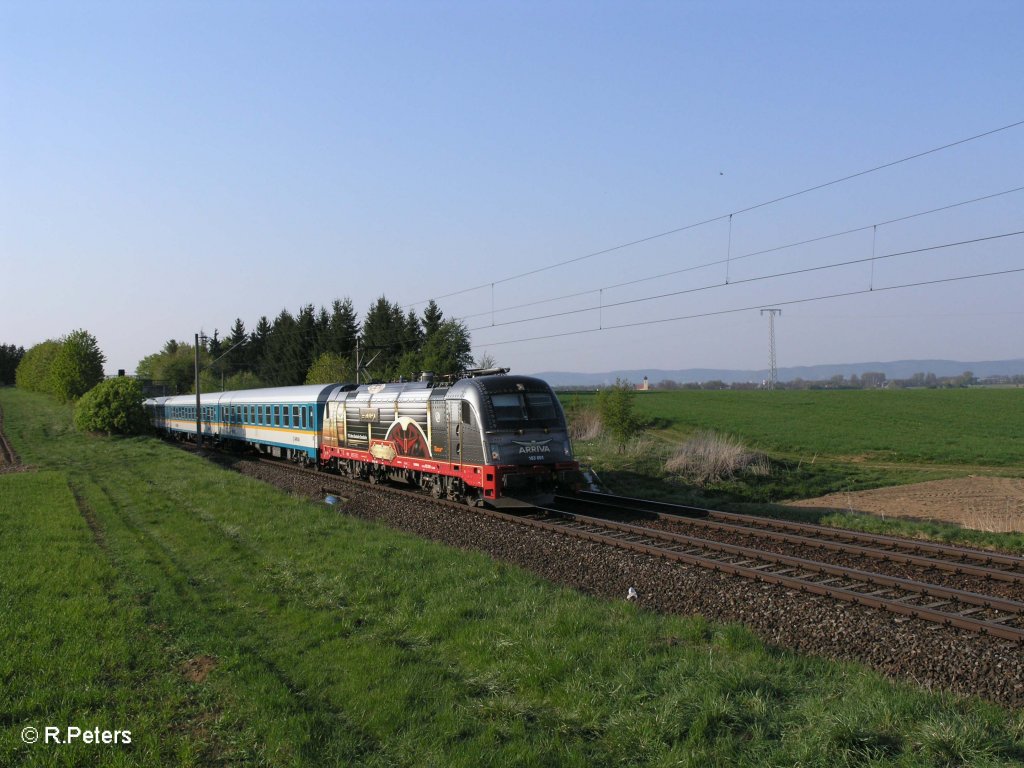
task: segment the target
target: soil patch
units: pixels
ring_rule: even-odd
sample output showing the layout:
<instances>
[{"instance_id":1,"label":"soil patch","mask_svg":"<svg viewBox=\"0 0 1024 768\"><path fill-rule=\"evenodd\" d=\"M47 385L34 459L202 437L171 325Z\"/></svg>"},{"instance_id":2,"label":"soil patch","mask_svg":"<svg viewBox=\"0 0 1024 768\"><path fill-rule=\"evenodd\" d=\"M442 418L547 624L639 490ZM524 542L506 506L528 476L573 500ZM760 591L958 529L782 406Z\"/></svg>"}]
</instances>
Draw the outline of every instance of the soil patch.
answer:
<instances>
[{"instance_id":1,"label":"soil patch","mask_svg":"<svg viewBox=\"0 0 1024 768\"><path fill-rule=\"evenodd\" d=\"M862 512L885 517L899 517L956 523L966 528L992 532L1024 531L1024 478L978 477L972 476L876 489L851 493L844 492L830 494L818 498L788 502L788 506L821 508L847 512Z\"/></svg>"},{"instance_id":2,"label":"soil patch","mask_svg":"<svg viewBox=\"0 0 1024 768\"><path fill-rule=\"evenodd\" d=\"M181 665L180 670L184 677L192 683L202 683L217 665L213 657L207 655L203 655L188 660Z\"/></svg>"}]
</instances>

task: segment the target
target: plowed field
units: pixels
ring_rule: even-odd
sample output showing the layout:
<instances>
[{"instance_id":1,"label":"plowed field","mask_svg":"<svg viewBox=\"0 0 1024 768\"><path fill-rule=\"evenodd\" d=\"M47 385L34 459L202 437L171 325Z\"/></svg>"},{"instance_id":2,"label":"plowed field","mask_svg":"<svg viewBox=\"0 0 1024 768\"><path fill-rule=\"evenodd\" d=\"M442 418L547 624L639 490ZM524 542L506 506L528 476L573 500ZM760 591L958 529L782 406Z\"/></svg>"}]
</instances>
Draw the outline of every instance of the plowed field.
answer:
<instances>
[{"instance_id":1,"label":"plowed field","mask_svg":"<svg viewBox=\"0 0 1024 768\"><path fill-rule=\"evenodd\" d=\"M899 517L957 523L967 528L995 532L1024 531L1024 479L995 477L965 477L883 488L853 493L835 493L813 499L790 502L788 506L819 508L863 512L886 517Z\"/></svg>"}]
</instances>

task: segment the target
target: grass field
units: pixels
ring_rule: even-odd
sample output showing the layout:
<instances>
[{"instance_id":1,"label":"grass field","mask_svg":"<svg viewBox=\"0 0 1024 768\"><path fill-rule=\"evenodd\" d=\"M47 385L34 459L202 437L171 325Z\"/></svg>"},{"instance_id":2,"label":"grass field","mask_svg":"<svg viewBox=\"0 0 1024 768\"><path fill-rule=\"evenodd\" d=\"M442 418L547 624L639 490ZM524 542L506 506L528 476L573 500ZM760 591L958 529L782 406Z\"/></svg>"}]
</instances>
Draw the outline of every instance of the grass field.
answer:
<instances>
[{"instance_id":1,"label":"grass field","mask_svg":"<svg viewBox=\"0 0 1024 768\"><path fill-rule=\"evenodd\" d=\"M552 586L514 568L347 517L334 508L294 498L151 439L114 440L78 435L70 428L70 411L42 397L0 388L6 432L31 472L0 475L0 766L160 765L317 766L687 765L691 766L1018 765L1024 758L1024 713L893 684L859 667L808 659L766 647L741 628L643 613L630 603L608 603ZM131 732L130 745L22 743L23 728L68 727Z\"/></svg>"},{"instance_id":2,"label":"grass field","mask_svg":"<svg viewBox=\"0 0 1024 768\"><path fill-rule=\"evenodd\" d=\"M1024 467L1024 389L977 389L938 389L822 391L689 391L640 393L635 399L638 413L661 427L665 437L678 437L698 427L740 435L754 447L785 457L809 460L815 456L888 464L920 464L977 467Z\"/></svg>"},{"instance_id":3,"label":"grass field","mask_svg":"<svg viewBox=\"0 0 1024 768\"><path fill-rule=\"evenodd\" d=\"M804 391L682 391L638 393L634 398L635 411L648 427L623 454L606 440L579 442L575 447L579 458L611 481L620 492L719 504L730 502L772 502L905 483L984 473L1018 476L1024 475L1024 389L967 389L953 390ZM745 478L740 482L721 482L698 490L672 483L664 465L673 448L699 429L736 437L751 449L767 454L774 468L770 476ZM592 405L591 395L563 394L562 399L569 412Z\"/></svg>"}]
</instances>

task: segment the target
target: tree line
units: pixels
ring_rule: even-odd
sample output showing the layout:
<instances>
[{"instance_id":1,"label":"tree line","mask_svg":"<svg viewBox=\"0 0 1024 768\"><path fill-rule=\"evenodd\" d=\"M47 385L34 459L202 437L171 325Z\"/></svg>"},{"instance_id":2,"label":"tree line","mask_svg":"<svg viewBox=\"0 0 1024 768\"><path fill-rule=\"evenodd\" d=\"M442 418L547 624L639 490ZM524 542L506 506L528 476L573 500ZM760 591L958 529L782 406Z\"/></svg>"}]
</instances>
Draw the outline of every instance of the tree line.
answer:
<instances>
[{"instance_id":1,"label":"tree line","mask_svg":"<svg viewBox=\"0 0 1024 768\"><path fill-rule=\"evenodd\" d=\"M263 315L250 332L238 317L225 338L216 329L211 337L199 339L200 387L205 392L277 386L356 381L358 363L360 381L411 379L428 370L440 376L455 375L473 365L469 332L461 321L446 319L437 304L431 300L420 316L381 296L371 305L361 323L350 298L335 300L329 309L306 304L293 314L284 308L272 321ZM171 339L161 349L139 361L136 376L162 386L166 395L194 391L195 344Z\"/></svg>"},{"instance_id":2,"label":"tree line","mask_svg":"<svg viewBox=\"0 0 1024 768\"><path fill-rule=\"evenodd\" d=\"M833 389L854 390L858 389L903 388L959 388L972 386L981 383L970 370L955 376L939 376L930 372L918 372L905 379L887 379L886 374L881 372L866 372L860 375L854 374L848 377L838 374L827 379L815 380L806 380L799 377L789 381L780 381L775 384L775 389L808 390ZM719 380L681 383L673 380L663 380L652 385L650 389L667 390L751 390L767 388L765 382L737 382L729 383ZM1024 383L1024 376L1005 377L1005 383Z\"/></svg>"},{"instance_id":3,"label":"tree line","mask_svg":"<svg viewBox=\"0 0 1024 768\"><path fill-rule=\"evenodd\" d=\"M10 386L15 384L16 371L25 353L25 347L5 344L0 344L0 386Z\"/></svg>"},{"instance_id":4,"label":"tree line","mask_svg":"<svg viewBox=\"0 0 1024 768\"><path fill-rule=\"evenodd\" d=\"M104 379L104 365L106 358L99 347L96 339L90 332L79 329L57 339L51 339L40 343L21 353L15 372L14 382L18 388L52 395L62 402L77 400Z\"/></svg>"}]
</instances>

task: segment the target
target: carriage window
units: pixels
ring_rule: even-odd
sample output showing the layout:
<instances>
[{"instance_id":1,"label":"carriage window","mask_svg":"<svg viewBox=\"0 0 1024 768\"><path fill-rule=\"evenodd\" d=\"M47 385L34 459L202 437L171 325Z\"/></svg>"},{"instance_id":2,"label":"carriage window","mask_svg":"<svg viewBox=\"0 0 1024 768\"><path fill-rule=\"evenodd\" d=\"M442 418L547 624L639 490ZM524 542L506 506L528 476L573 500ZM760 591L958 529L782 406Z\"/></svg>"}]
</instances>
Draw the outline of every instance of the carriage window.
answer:
<instances>
[{"instance_id":1,"label":"carriage window","mask_svg":"<svg viewBox=\"0 0 1024 768\"><path fill-rule=\"evenodd\" d=\"M302 427L304 430L307 426L307 413L304 407L301 409L302 423Z\"/></svg>"},{"instance_id":2,"label":"carriage window","mask_svg":"<svg viewBox=\"0 0 1024 768\"><path fill-rule=\"evenodd\" d=\"M273 424L276 426L280 426L280 419L279 406L275 405L273 408Z\"/></svg>"},{"instance_id":3,"label":"carriage window","mask_svg":"<svg viewBox=\"0 0 1024 768\"><path fill-rule=\"evenodd\" d=\"M292 406L292 423L295 428L299 427L299 406Z\"/></svg>"},{"instance_id":4,"label":"carriage window","mask_svg":"<svg viewBox=\"0 0 1024 768\"><path fill-rule=\"evenodd\" d=\"M283 426L288 427L290 426L290 412L288 407L284 406L282 409L283 413Z\"/></svg>"}]
</instances>

